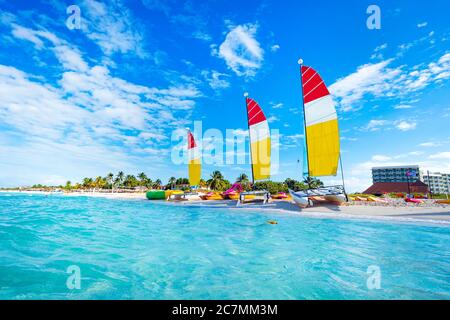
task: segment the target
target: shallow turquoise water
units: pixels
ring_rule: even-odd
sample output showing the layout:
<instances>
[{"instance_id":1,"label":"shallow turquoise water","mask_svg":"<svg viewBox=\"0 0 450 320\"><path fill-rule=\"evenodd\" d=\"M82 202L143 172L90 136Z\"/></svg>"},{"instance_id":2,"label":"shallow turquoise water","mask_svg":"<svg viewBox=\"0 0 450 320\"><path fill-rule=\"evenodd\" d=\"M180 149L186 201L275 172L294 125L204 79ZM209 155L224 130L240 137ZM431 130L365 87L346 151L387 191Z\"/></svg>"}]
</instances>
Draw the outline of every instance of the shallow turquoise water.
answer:
<instances>
[{"instance_id":1,"label":"shallow turquoise water","mask_svg":"<svg viewBox=\"0 0 450 320\"><path fill-rule=\"evenodd\" d=\"M352 298L363 299L450 299L450 226L440 226L302 217L297 215L218 209L176 207L147 201L129 201L94 198L13 194L0 194L0 299L348 299ZM380 289L369 290L367 286L367 268L372 265L379 266L381 273ZM81 272L81 288L71 290L65 285L68 278L67 267L77 265ZM278 225L266 224L269 219L278 220Z\"/></svg>"}]
</instances>

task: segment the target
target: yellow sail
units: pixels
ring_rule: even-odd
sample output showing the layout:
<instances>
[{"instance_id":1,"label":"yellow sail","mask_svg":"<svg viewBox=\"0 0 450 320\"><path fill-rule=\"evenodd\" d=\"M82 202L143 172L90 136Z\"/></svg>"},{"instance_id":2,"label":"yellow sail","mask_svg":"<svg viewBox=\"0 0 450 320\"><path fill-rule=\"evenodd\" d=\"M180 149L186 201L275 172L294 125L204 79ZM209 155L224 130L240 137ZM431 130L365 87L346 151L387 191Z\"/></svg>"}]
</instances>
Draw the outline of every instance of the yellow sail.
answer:
<instances>
[{"instance_id":1,"label":"yellow sail","mask_svg":"<svg viewBox=\"0 0 450 320\"><path fill-rule=\"evenodd\" d=\"M269 126L266 118L261 108L253 99L247 98L246 100L247 104L248 124L250 133L251 153L253 177L254 180L262 180L270 178L271 156L271 144Z\"/></svg>"},{"instance_id":2,"label":"yellow sail","mask_svg":"<svg viewBox=\"0 0 450 320\"><path fill-rule=\"evenodd\" d=\"M193 136L191 132L188 132L188 160L189 182L191 186L199 186L201 177L201 156L198 148L196 144Z\"/></svg>"},{"instance_id":3,"label":"yellow sail","mask_svg":"<svg viewBox=\"0 0 450 320\"><path fill-rule=\"evenodd\" d=\"M308 171L309 177L331 176L335 176L337 172L340 153L340 144L338 122L337 115L334 103L325 84L318 73L310 67L302 66L301 68L302 76L303 94L305 114L306 136Z\"/></svg>"}]
</instances>

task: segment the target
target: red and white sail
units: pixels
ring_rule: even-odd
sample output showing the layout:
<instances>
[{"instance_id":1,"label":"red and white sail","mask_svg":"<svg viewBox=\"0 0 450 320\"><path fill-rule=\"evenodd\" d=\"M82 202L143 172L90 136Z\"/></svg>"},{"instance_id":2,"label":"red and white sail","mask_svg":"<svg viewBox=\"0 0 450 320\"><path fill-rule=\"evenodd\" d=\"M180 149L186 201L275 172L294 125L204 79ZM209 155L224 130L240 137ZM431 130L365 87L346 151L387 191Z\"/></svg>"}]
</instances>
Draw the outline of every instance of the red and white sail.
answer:
<instances>
[{"instance_id":1,"label":"red and white sail","mask_svg":"<svg viewBox=\"0 0 450 320\"><path fill-rule=\"evenodd\" d=\"M249 132L250 136L252 167L254 180L259 180L268 179L270 176L270 163L271 149L270 132L267 120L261 108L256 101L250 98L246 98Z\"/></svg>"},{"instance_id":2,"label":"red and white sail","mask_svg":"<svg viewBox=\"0 0 450 320\"><path fill-rule=\"evenodd\" d=\"M201 154L200 150L195 141L193 134L188 130L188 164L189 182L191 186L197 186L200 184L201 174Z\"/></svg>"},{"instance_id":3,"label":"red and white sail","mask_svg":"<svg viewBox=\"0 0 450 320\"><path fill-rule=\"evenodd\" d=\"M301 75L303 90L303 95L305 114L307 151L308 157L309 176L314 177L336 175L337 171L340 152L340 147L338 123L337 115L335 105L329 92L324 82L320 76L313 68L306 66L301 66Z\"/></svg>"}]
</instances>

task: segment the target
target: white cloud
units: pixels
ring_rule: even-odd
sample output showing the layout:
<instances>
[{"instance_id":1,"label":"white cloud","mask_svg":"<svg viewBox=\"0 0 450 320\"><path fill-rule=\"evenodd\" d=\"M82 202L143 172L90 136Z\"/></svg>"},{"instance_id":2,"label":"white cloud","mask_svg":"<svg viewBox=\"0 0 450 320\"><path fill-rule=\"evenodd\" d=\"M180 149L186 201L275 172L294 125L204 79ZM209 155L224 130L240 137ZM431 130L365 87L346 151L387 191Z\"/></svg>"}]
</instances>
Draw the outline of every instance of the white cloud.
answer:
<instances>
[{"instance_id":1,"label":"white cloud","mask_svg":"<svg viewBox=\"0 0 450 320\"><path fill-rule=\"evenodd\" d=\"M387 48L388 44L387 46L387 43L385 43L379 46L374 49L375 52L378 52Z\"/></svg>"},{"instance_id":2,"label":"white cloud","mask_svg":"<svg viewBox=\"0 0 450 320\"><path fill-rule=\"evenodd\" d=\"M280 49L280 45L276 44L271 46L271 50L272 52L276 52Z\"/></svg>"},{"instance_id":3,"label":"white cloud","mask_svg":"<svg viewBox=\"0 0 450 320\"><path fill-rule=\"evenodd\" d=\"M277 104L272 104L272 108L275 109L281 109L283 107L283 103L275 103Z\"/></svg>"},{"instance_id":4,"label":"white cloud","mask_svg":"<svg viewBox=\"0 0 450 320\"><path fill-rule=\"evenodd\" d=\"M376 131L380 129L383 126L387 125L389 122L386 120L370 120L366 127L364 129L368 131Z\"/></svg>"},{"instance_id":5,"label":"white cloud","mask_svg":"<svg viewBox=\"0 0 450 320\"><path fill-rule=\"evenodd\" d=\"M417 124L416 122L400 121L396 124L396 128L402 131L407 131L414 130L416 128Z\"/></svg>"},{"instance_id":6,"label":"white cloud","mask_svg":"<svg viewBox=\"0 0 450 320\"><path fill-rule=\"evenodd\" d=\"M385 43L383 44L378 46L374 49L374 53L371 55L371 59L379 59L379 60L383 59L383 54L379 51L381 51L387 48L387 43Z\"/></svg>"},{"instance_id":7,"label":"white cloud","mask_svg":"<svg viewBox=\"0 0 450 320\"><path fill-rule=\"evenodd\" d=\"M421 65L417 65L407 69L407 66L392 67L388 67L395 59L390 59L374 64L366 64L358 67L356 72L339 79L329 87L330 91L337 99L341 107L345 111L349 111L357 108L358 104L367 97L384 98L403 97L409 94L420 90L433 83L438 82L450 78L450 53L446 53L435 62L430 63L425 66Z\"/></svg>"},{"instance_id":8,"label":"white cloud","mask_svg":"<svg viewBox=\"0 0 450 320\"><path fill-rule=\"evenodd\" d=\"M15 38L29 41L33 43L34 43L35 47L39 49L40 49L44 46L44 42L37 36L35 34L32 30L17 25L13 25L12 33Z\"/></svg>"},{"instance_id":9,"label":"white cloud","mask_svg":"<svg viewBox=\"0 0 450 320\"><path fill-rule=\"evenodd\" d=\"M11 24L11 32L14 37L18 39L32 42L35 45L36 49L42 49L45 45L44 40L48 41L53 45L58 45L62 42L54 34L49 32L45 30L35 30L24 27L15 23Z\"/></svg>"},{"instance_id":10,"label":"white cloud","mask_svg":"<svg viewBox=\"0 0 450 320\"><path fill-rule=\"evenodd\" d=\"M271 116L267 118L267 120L269 123L273 123L274 122L279 121L279 118L275 116Z\"/></svg>"},{"instance_id":11,"label":"white cloud","mask_svg":"<svg viewBox=\"0 0 450 320\"><path fill-rule=\"evenodd\" d=\"M418 23L417 26L418 28L422 28L427 26L428 24L428 22L421 22L423 23Z\"/></svg>"},{"instance_id":12,"label":"white cloud","mask_svg":"<svg viewBox=\"0 0 450 320\"><path fill-rule=\"evenodd\" d=\"M232 28L227 34L223 43L218 48L214 46L212 48L212 54L216 55L225 60L227 66L239 76L243 76L250 77L255 75L257 70L260 68L264 59L264 52L259 43L255 38L257 30L257 25L253 24L246 24L244 25L239 25Z\"/></svg>"},{"instance_id":13,"label":"white cloud","mask_svg":"<svg viewBox=\"0 0 450 320\"><path fill-rule=\"evenodd\" d=\"M87 63L83 60L79 51L75 49L65 45L61 45L54 48L54 52L58 59L66 70L77 71L85 72L88 71L88 67Z\"/></svg>"},{"instance_id":14,"label":"white cloud","mask_svg":"<svg viewBox=\"0 0 450 320\"><path fill-rule=\"evenodd\" d=\"M83 57L80 51L63 40L45 31L28 29L18 26L12 26L12 30L23 30L15 34L19 39L29 41L38 49L42 49L41 42L54 53L62 69L59 79L54 82L46 82L45 78L29 74L12 66L0 65L0 124L10 128L10 133L3 132L2 139L7 135L15 138L1 142L0 162L6 164L3 170L11 170L17 175L17 179L9 179L25 185L27 177L25 173L29 174L28 181L42 182L42 172L60 179L74 179L75 174L101 173L116 168L125 170L131 167L144 169L140 162L153 163L151 170L155 169L158 163L165 160L170 146L170 131L179 127L185 127L195 104L195 99L202 94L193 85L182 85L159 88L137 85L112 75L107 67L95 65L91 66ZM16 146L17 136L23 141ZM6 178L2 177L0 184L5 184ZM27 168L34 168L35 174L31 173Z\"/></svg>"},{"instance_id":15,"label":"white cloud","mask_svg":"<svg viewBox=\"0 0 450 320\"><path fill-rule=\"evenodd\" d=\"M436 142L423 142L425 143L420 143L419 146L422 147L436 147L441 146L441 144Z\"/></svg>"},{"instance_id":16,"label":"white cloud","mask_svg":"<svg viewBox=\"0 0 450 320\"><path fill-rule=\"evenodd\" d=\"M411 105L403 104L399 105L398 105L393 108L395 109L411 109L412 107Z\"/></svg>"},{"instance_id":17,"label":"white cloud","mask_svg":"<svg viewBox=\"0 0 450 320\"><path fill-rule=\"evenodd\" d=\"M439 152L441 153L434 154L429 156L430 159L448 160L450 160L450 152Z\"/></svg>"},{"instance_id":18,"label":"white cloud","mask_svg":"<svg viewBox=\"0 0 450 320\"><path fill-rule=\"evenodd\" d=\"M110 55L116 53L132 53L142 58L149 56L144 49L144 38L138 22L131 14L129 10L124 5L117 1L111 1L107 3L103 3L95 0L84 0L81 5L83 30L88 38L97 43L105 54Z\"/></svg>"},{"instance_id":19,"label":"white cloud","mask_svg":"<svg viewBox=\"0 0 450 320\"><path fill-rule=\"evenodd\" d=\"M416 128L417 124L415 121L405 120L399 120L395 121L387 120L382 120L374 119L369 121L369 122L366 126L361 128L360 130L364 131L368 131L372 132L377 131L383 128L387 129L388 130L394 127L402 131L407 131L412 130Z\"/></svg>"},{"instance_id":20,"label":"white cloud","mask_svg":"<svg viewBox=\"0 0 450 320\"><path fill-rule=\"evenodd\" d=\"M389 82L398 77L402 70L386 68L386 67L393 60L387 60L374 64L368 64L358 67L357 71L343 78L338 79L336 82L329 87L330 91L338 100L344 110L351 110L358 101L362 99L365 95L370 94L378 97L390 90Z\"/></svg>"},{"instance_id":21,"label":"white cloud","mask_svg":"<svg viewBox=\"0 0 450 320\"><path fill-rule=\"evenodd\" d=\"M230 85L229 81L225 78L229 77L229 75L222 73L219 72L215 70L211 70L213 71L203 71L202 74L204 76L211 88L215 90L228 88Z\"/></svg>"},{"instance_id":22,"label":"white cloud","mask_svg":"<svg viewBox=\"0 0 450 320\"><path fill-rule=\"evenodd\" d=\"M372 157L372 161L377 161L382 162L391 160L391 157L382 155L375 155Z\"/></svg>"}]
</instances>

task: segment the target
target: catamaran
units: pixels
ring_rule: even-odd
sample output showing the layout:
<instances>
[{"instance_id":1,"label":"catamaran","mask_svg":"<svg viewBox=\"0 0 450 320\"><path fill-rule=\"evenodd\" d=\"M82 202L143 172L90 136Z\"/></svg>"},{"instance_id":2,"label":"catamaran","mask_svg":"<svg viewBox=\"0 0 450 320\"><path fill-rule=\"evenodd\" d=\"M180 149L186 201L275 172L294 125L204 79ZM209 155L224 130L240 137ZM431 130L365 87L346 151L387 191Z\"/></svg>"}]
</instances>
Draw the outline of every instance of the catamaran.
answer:
<instances>
[{"instance_id":1,"label":"catamaran","mask_svg":"<svg viewBox=\"0 0 450 320\"><path fill-rule=\"evenodd\" d=\"M195 189L200 186L201 174L201 151L199 147L195 141L194 137L191 131L187 128L187 149L188 165L188 169L189 183L191 187ZM184 193L184 199L189 200L201 200L201 195L197 192Z\"/></svg>"},{"instance_id":2,"label":"catamaran","mask_svg":"<svg viewBox=\"0 0 450 320\"><path fill-rule=\"evenodd\" d=\"M268 179L270 178L270 170L271 164L270 160L271 154L271 145L270 132L267 119L258 103L253 99L249 98L247 93L244 94L246 104L248 125L250 141L251 169L252 167L252 185L256 181ZM246 198L262 197L263 202L266 203L270 200L270 193L265 190L241 193L237 205L244 202Z\"/></svg>"},{"instance_id":3,"label":"catamaran","mask_svg":"<svg viewBox=\"0 0 450 320\"><path fill-rule=\"evenodd\" d=\"M299 60L301 76L303 108L305 140L306 146L306 165L307 169L304 175L309 178L328 176L337 176L338 166L341 161L340 154L340 145L338 121L335 105L329 92L322 78L313 68L303 65L303 60ZM289 190L294 201L301 207L313 206L312 198L316 197L320 197L330 202L337 203L341 203L347 201L342 173L342 185L330 186L315 188L309 188L308 190L296 192Z\"/></svg>"}]
</instances>

